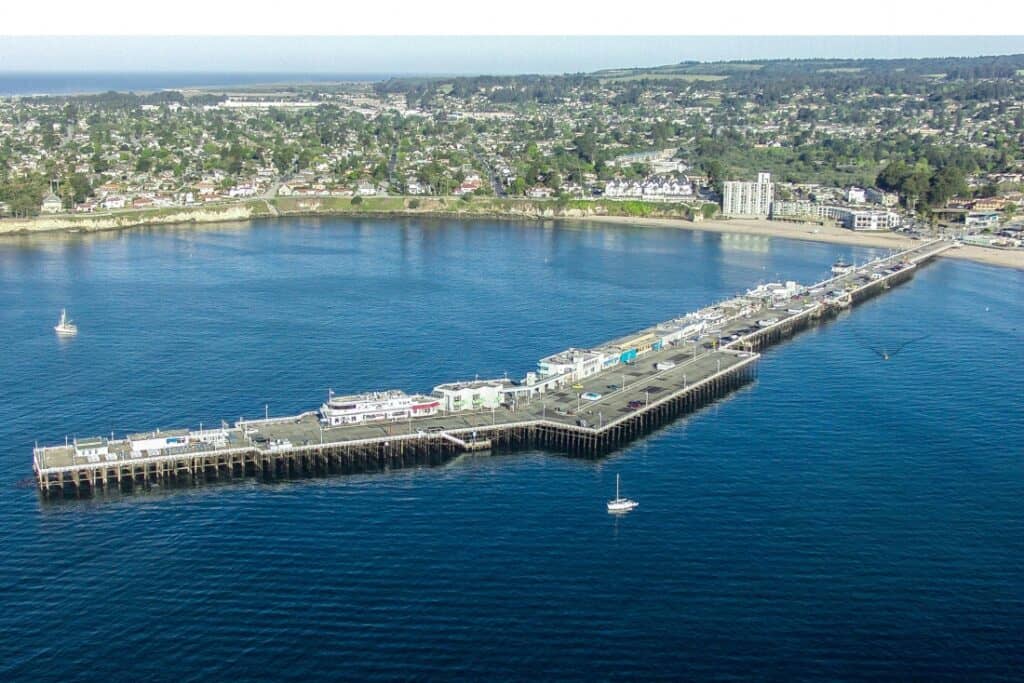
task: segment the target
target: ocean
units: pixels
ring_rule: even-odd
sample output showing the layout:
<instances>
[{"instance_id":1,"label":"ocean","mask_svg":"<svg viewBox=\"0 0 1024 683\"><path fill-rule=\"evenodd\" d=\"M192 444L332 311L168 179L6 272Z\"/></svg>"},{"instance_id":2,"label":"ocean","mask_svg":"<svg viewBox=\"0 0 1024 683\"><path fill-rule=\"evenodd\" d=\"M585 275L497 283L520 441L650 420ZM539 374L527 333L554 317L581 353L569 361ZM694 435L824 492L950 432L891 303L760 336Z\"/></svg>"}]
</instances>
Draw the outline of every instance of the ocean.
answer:
<instances>
[{"instance_id":1,"label":"ocean","mask_svg":"<svg viewBox=\"0 0 1024 683\"><path fill-rule=\"evenodd\" d=\"M335 74L315 73L201 72L9 72L0 72L0 97L44 95L65 95L101 93L111 91L137 93L199 87L236 87L249 85L282 84L305 84L351 82L368 82L386 80L390 74L370 74L350 73Z\"/></svg>"},{"instance_id":2,"label":"ocean","mask_svg":"<svg viewBox=\"0 0 1024 683\"><path fill-rule=\"evenodd\" d=\"M153 228L98 234L4 239L0 248L0 680L107 680L114 681L480 679L1017 679L1024 664L1024 421L1022 417L1024 273L942 258L890 292L766 352L754 384L599 461L539 452L464 457L440 467L265 484L250 480L97 499L43 502L31 482L31 445L70 437L184 426L316 408L327 393L392 387L421 392L447 380L524 374L543 356L567 347L594 344L738 293L764 280L820 280L837 257L862 261L882 251L781 239L582 223L288 218L255 223ZM622 518L605 513L617 476L640 508ZM80 327L78 338L62 341L51 330L63 306ZM871 347L891 349L915 340L885 362Z\"/></svg>"}]
</instances>

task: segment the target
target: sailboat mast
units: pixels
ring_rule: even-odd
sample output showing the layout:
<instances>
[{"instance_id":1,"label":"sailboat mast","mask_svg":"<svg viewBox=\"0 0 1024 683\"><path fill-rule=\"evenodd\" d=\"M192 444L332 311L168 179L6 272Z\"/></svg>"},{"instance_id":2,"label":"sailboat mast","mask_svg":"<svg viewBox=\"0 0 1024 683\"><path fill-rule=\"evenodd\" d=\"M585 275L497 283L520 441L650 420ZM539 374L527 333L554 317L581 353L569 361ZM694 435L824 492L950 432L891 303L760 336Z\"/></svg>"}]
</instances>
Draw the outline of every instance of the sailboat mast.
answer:
<instances>
[{"instance_id":1,"label":"sailboat mast","mask_svg":"<svg viewBox=\"0 0 1024 683\"><path fill-rule=\"evenodd\" d=\"M620 490L619 492L620 484L620 476L621 475L617 474L616 479L616 499L617 501L620 497Z\"/></svg>"}]
</instances>

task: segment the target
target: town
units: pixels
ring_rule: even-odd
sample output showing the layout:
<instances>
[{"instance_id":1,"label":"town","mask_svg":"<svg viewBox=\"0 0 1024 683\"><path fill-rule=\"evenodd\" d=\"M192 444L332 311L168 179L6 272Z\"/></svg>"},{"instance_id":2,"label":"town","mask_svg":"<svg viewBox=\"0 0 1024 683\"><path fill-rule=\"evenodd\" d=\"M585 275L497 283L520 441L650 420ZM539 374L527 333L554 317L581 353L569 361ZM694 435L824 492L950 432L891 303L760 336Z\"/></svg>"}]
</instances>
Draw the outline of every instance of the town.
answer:
<instances>
[{"instance_id":1,"label":"town","mask_svg":"<svg viewBox=\"0 0 1024 683\"><path fill-rule=\"evenodd\" d=\"M1024 217L1017 214L1024 186L1024 55L967 59L873 60L701 63L556 76L426 78L291 86L7 98L0 100L0 220L52 215L112 214L288 198L342 198L353 208L373 197L404 197L412 209L427 197L448 197L468 203L480 196L555 202L599 200L623 205L683 206L695 220L719 216L836 225L859 231L945 232L972 243L1010 249L1024 243Z\"/></svg>"}]
</instances>

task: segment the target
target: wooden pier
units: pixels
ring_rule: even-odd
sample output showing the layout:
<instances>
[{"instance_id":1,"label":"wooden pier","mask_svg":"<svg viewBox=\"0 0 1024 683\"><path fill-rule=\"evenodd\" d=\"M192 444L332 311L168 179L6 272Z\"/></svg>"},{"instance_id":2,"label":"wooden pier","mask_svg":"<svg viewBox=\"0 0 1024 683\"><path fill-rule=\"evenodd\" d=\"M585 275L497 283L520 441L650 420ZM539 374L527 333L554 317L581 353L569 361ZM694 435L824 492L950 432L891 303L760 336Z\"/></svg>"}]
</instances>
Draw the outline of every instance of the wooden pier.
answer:
<instances>
[{"instance_id":1,"label":"wooden pier","mask_svg":"<svg viewBox=\"0 0 1024 683\"><path fill-rule=\"evenodd\" d=\"M313 413L243 422L224 430L225 442L217 446L190 447L167 453L135 453L123 440L114 448L83 458L70 445L35 448L32 465L43 498L81 497L103 492L126 492L152 486L191 486L202 482L248 478L269 480L379 472L404 468L441 465L462 454L541 449L584 458L599 458L669 423L725 397L755 379L761 351L913 277L916 268L953 245L935 241L893 256L891 262L901 265L881 270L877 261L869 271L838 276L816 286L840 296L818 296L800 309L728 342L703 351L674 348L661 349L630 368L628 376L620 367L580 381L577 391L566 391L497 410L445 414L403 422L354 427L324 428ZM583 405L579 392L604 388L609 379L623 377L613 391ZM733 320L732 329L749 329L750 319ZM257 442L252 435L258 432L263 438Z\"/></svg>"}]
</instances>

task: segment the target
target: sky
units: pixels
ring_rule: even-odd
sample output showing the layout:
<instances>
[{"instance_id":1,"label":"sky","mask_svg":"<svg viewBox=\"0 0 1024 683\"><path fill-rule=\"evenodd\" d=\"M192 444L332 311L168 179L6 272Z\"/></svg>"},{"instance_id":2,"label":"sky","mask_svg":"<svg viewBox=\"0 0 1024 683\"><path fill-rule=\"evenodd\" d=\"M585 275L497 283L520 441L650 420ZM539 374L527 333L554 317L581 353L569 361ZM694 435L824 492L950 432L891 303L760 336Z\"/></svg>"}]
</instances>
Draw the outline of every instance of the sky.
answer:
<instances>
[{"instance_id":1,"label":"sky","mask_svg":"<svg viewBox=\"0 0 1024 683\"><path fill-rule=\"evenodd\" d=\"M736 36L648 37L626 36L356 36L338 37L316 36L7 36L0 39L0 72L92 72L96 71L227 72L357 74L487 74L580 72L607 68L669 64L687 60L710 61L738 59L834 57L862 58L937 57L1024 53L1024 36L829 36Z\"/></svg>"}]
</instances>

